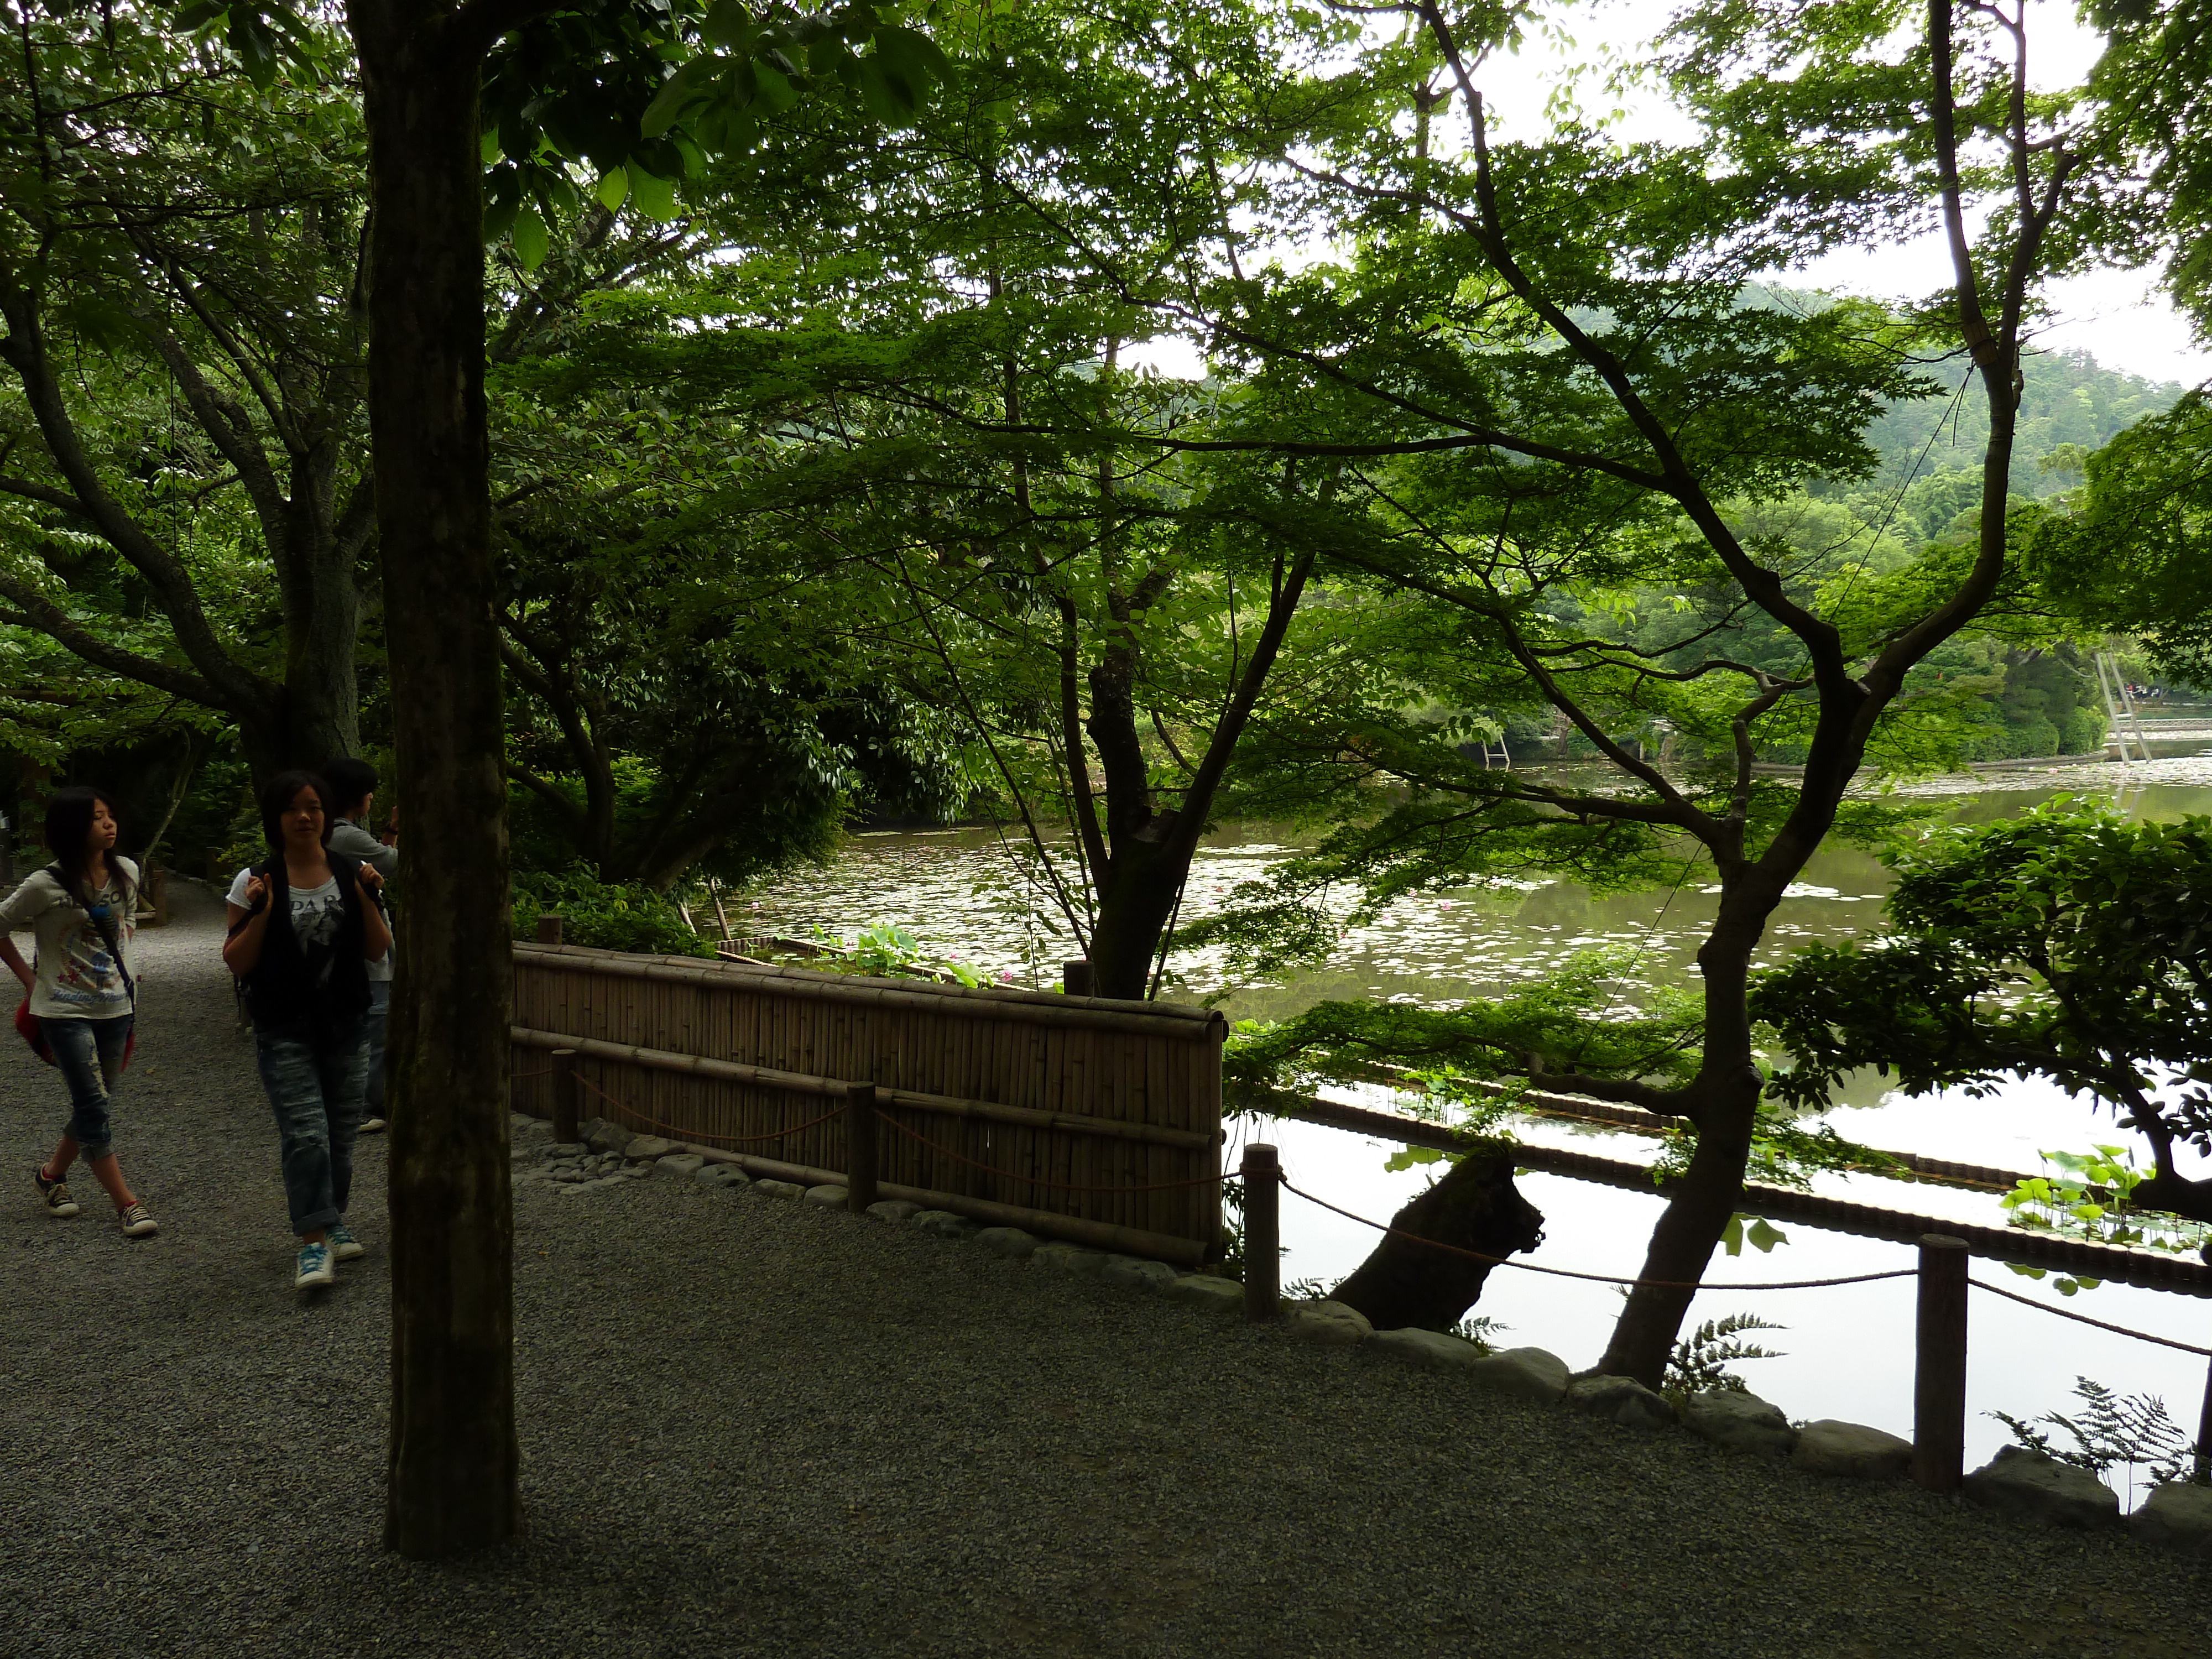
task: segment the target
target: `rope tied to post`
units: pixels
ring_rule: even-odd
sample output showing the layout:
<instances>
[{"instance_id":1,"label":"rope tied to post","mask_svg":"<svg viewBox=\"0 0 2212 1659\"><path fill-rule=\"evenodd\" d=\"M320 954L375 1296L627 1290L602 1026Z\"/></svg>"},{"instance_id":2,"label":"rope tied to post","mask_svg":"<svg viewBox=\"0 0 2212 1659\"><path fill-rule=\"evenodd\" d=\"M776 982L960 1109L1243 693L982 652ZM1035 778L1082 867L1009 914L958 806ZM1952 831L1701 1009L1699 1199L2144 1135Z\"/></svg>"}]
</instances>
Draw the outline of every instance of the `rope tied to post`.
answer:
<instances>
[{"instance_id":1,"label":"rope tied to post","mask_svg":"<svg viewBox=\"0 0 2212 1659\"><path fill-rule=\"evenodd\" d=\"M2182 1352L2201 1358L2212 1358L2212 1349L2130 1328L2067 1310L1972 1277L1966 1281L1974 1287L2051 1315Z\"/></svg>"},{"instance_id":2,"label":"rope tied to post","mask_svg":"<svg viewBox=\"0 0 2212 1659\"><path fill-rule=\"evenodd\" d=\"M1350 1212L1297 1188L1285 1176L1279 1177L1285 1189L1316 1206L1385 1234L1491 1265L1510 1267L1551 1276L1638 1288L1721 1291L1773 1291L1829 1287L1917 1276L1917 1270L1907 1268L1826 1279L1745 1284L1720 1284L1650 1280L1564 1269L1500 1257L1427 1238Z\"/></svg>"}]
</instances>

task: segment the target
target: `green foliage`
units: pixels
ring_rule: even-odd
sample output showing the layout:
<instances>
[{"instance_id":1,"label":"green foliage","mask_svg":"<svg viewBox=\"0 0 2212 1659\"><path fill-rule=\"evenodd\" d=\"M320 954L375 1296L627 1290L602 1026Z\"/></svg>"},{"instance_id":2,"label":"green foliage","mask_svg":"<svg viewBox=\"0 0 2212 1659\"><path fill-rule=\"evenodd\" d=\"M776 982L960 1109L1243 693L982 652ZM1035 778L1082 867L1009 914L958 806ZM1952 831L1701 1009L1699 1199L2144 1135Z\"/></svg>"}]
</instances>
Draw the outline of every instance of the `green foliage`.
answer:
<instances>
[{"instance_id":1,"label":"green foliage","mask_svg":"<svg viewBox=\"0 0 2212 1659\"><path fill-rule=\"evenodd\" d=\"M488 240L507 236L521 266L534 270L546 257L548 224L574 216L589 198L610 214L625 204L653 222L678 218L677 194L711 194L718 165L748 157L775 124L804 100L845 106L848 117L894 127L913 123L951 64L930 37L897 20L898 3L842 3L814 12L781 3L755 9L732 0L679 0L647 6L623 0L573 0L509 33L488 55L482 92Z\"/></svg>"},{"instance_id":2,"label":"green foliage","mask_svg":"<svg viewBox=\"0 0 2212 1659\"><path fill-rule=\"evenodd\" d=\"M1677 1342L1667 1364L1661 1392L1679 1400L1692 1394L1712 1392L1749 1393L1746 1382L1726 1368L1739 1361L1785 1356L1739 1339L1743 1332L1788 1328L1751 1314L1740 1313L1704 1322L1692 1335Z\"/></svg>"},{"instance_id":3,"label":"green foliage","mask_svg":"<svg viewBox=\"0 0 2212 1659\"><path fill-rule=\"evenodd\" d=\"M1472 1344L1482 1353L1486 1354L1496 1351L1496 1338L1513 1328L1492 1317L1485 1316L1471 1316L1460 1321L1449 1334Z\"/></svg>"},{"instance_id":4,"label":"green foliage","mask_svg":"<svg viewBox=\"0 0 2212 1659\"><path fill-rule=\"evenodd\" d=\"M940 957L925 949L919 937L903 926L879 921L867 925L851 936L832 935L817 927L813 930L816 940L832 948L831 953L805 958L805 965L828 971L877 976L931 976L944 975L972 989L994 982L965 962Z\"/></svg>"},{"instance_id":5,"label":"green foliage","mask_svg":"<svg viewBox=\"0 0 2212 1659\"><path fill-rule=\"evenodd\" d=\"M672 902L659 892L637 884L605 884L583 871L525 872L515 877L513 918L514 938L535 939L538 915L556 913L563 919L563 942L597 948L648 954L714 957L714 948L686 925Z\"/></svg>"},{"instance_id":6,"label":"green foliage","mask_svg":"<svg viewBox=\"0 0 2212 1659\"><path fill-rule=\"evenodd\" d=\"M2087 481L2076 510L2040 522L2033 546L2036 575L2055 600L2084 625L2139 635L2158 670L2198 686L2212 686L2212 404L2199 388L2169 411L2137 423L2085 461Z\"/></svg>"},{"instance_id":7,"label":"green foliage","mask_svg":"<svg viewBox=\"0 0 2212 1659\"><path fill-rule=\"evenodd\" d=\"M2101 1479L2114 1467L2126 1467L2131 1488L2136 1468L2145 1468L2153 1485L2173 1482L2192 1474L2192 1442L2171 1417L2160 1397L2123 1395L2086 1376L2078 1376L2074 1393L2083 1403L2079 1413L2071 1417L2055 1412L2027 1421L2003 1412L1989 1413L2009 1429L2018 1444L2085 1470ZM2053 1429L2064 1431L2073 1441L2071 1448L2053 1444Z\"/></svg>"},{"instance_id":8,"label":"green foliage","mask_svg":"<svg viewBox=\"0 0 2212 1659\"><path fill-rule=\"evenodd\" d=\"M2132 1202L2134 1192L2149 1176L2136 1165L2133 1148L2099 1145L2086 1155L2043 1150L2038 1156L2051 1173L2022 1178L2000 1201L2014 1225L2053 1231L2102 1243L2178 1252L2198 1252L2212 1241L2212 1228L2141 1209Z\"/></svg>"},{"instance_id":9,"label":"green foliage","mask_svg":"<svg viewBox=\"0 0 2212 1659\"><path fill-rule=\"evenodd\" d=\"M1899 878L1887 904L1897 933L1865 945L1813 946L1755 981L1751 1008L1773 1028L1795 1063L1769 1085L1794 1106L1818 1105L1847 1071L1872 1065L1915 1095L1951 1086L1986 1097L2008 1076L2040 1074L2109 1107L2149 1142L2158 1171L2131 1187L2136 1203L2212 1221L2205 1185L2174 1175L2171 1148L2178 1141L2212 1149L2212 819L2132 823L2107 810L2061 799L2012 821L1936 831L1890 856Z\"/></svg>"},{"instance_id":10,"label":"green foliage","mask_svg":"<svg viewBox=\"0 0 2212 1659\"><path fill-rule=\"evenodd\" d=\"M1564 969L1506 997L1442 1011L1405 1003L1324 1002L1281 1024L1233 1031L1224 1056L1224 1082L1264 1087L1292 1078L1347 1080L1369 1079L1385 1064L1412 1068L1447 1088L1453 1079L1525 1078L1540 1087L1547 1073L1636 1079L1685 1078L1694 1071L1699 1019L1691 998L1662 994L1647 1012L1620 1007L1628 990L1619 977L1630 963L1624 952L1581 952Z\"/></svg>"}]
</instances>

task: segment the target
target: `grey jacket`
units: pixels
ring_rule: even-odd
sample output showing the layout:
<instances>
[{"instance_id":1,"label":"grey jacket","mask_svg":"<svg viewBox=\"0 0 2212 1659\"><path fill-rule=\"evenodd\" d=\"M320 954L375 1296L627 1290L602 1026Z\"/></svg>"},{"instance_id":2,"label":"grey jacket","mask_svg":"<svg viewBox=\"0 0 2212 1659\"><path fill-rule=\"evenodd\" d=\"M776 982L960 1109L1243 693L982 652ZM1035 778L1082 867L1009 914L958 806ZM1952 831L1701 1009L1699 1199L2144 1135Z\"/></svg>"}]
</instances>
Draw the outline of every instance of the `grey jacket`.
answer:
<instances>
[{"instance_id":1,"label":"grey jacket","mask_svg":"<svg viewBox=\"0 0 2212 1659\"><path fill-rule=\"evenodd\" d=\"M335 821L327 843L329 850L368 863L387 879L396 872L398 856L398 850L381 842L362 826L350 819L340 818Z\"/></svg>"}]
</instances>

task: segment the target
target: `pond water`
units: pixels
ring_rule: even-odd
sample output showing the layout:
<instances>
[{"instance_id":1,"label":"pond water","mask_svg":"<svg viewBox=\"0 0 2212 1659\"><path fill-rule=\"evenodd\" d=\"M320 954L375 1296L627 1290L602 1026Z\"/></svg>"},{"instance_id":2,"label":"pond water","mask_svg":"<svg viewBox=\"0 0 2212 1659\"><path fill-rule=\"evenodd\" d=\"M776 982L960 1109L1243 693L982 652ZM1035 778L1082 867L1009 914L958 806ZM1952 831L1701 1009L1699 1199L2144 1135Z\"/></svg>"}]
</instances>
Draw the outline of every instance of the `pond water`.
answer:
<instances>
[{"instance_id":1,"label":"pond water","mask_svg":"<svg viewBox=\"0 0 2212 1659\"><path fill-rule=\"evenodd\" d=\"M1597 897L1571 882L1422 897L1348 933L1328 966L1276 984L1237 986L1220 1005L1231 1018L1280 1018L1328 998L1390 997L1440 1006L1498 993L1595 945L1628 946L1655 979L1685 976L1717 903L1706 874L1692 868L1674 891ZM909 927L930 950L1020 984L1055 985L1073 939L1035 897L995 830L855 835L833 865L757 891L731 921L739 932L847 933L879 921ZM1784 1356L1738 1364L1749 1386L1799 1419L1841 1417L1910 1436L1914 1287L1902 1279L1818 1291L1700 1294L1692 1322L1747 1310L1787 1328L1750 1337ZM1972 1302L1968 1457L1978 1463L2010 1437L1987 1413L2072 1412L2076 1376L2163 1399L2185 1433L2193 1435L2208 1372L2203 1359L2098 1331L1978 1292ZM1853 1081L1828 1116L1842 1134L1870 1146L2033 1171L2039 1152L2128 1140L2109 1121L2045 1084L2015 1084L1992 1098L1906 1097L1869 1073ZM1915 788L1966 822L2008 817L2061 791L2114 801L2130 814L2162 819L2212 811L2212 752L2132 766L2082 765ZM1230 1165L1244 1139L1273 1141L1293 1182L1360 1215L1384 1220L1431 1180L1434 1168L1386 1169L1396 1146L1304 1122L1248 1117L1231 1122ZM1580 1271L1629 1276L1638 1269L1660 1199L1534 1172L1522 1189L1547 1218L1545 1243L1526 1260ZM1503 1326L1495 1341L1550 1348L1578 1369L1596 1359L1620 1304L1612 1286L1499 1269L1474 1310ZM1888 873L1871 854L1832 845L1814 860L1773 917L1760 957L1774 962L1807 941L1851 938L1879 924ZM1784 1244L1716 1261L1707 1278L1718 1283L1824 1278L1912 1266L1911 1249L1784 1222ZM2212 1301L2108 1284L2063 1301L2041 1284L1978 1261L1975 1276L2100 1319L2212 1346ZM1207 915L1291 849L1294 834L1279 824L1225 824L1202 849L1185 898L1185 917ZM1373 1232L1285 1195L1284 1279L1341 1280L1372 1249ZM2002 1225L1995 1196L1862 1176L1820 1176L1814 1189L1888 1207ZM1650 1139L1526 1120L1523 1139L1648 1162ZM1194 951L1170 961L1179 997L1222 991L1218 956ZM1384 1091L1358 1091L1346 1095L1389 1109Z\"/></svg>"}]
</instances>

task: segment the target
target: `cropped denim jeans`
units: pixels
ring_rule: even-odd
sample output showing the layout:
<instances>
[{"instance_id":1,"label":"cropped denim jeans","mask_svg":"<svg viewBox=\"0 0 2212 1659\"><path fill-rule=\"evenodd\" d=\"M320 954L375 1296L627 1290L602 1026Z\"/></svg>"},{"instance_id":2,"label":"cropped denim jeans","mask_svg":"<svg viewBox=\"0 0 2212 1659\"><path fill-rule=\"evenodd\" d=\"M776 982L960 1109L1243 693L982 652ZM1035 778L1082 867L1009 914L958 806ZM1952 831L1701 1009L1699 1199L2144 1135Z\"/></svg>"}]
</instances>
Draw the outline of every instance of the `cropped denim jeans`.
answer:
<instances>
[{"instance_id":1,"label":"cropped denim jeans","mask_svg":"<svg viewBox=\"0 0 2212 1659\"><path fill-rule=\"evenodd\" d=\"M370 981L371 1006L366 1015L368 1068L365 1090L364 1118L383 1118L386 1091L385 1068L386 1042L392 983L388 979Z\"/></svg>"},{"instance_id":2,"label":"cropped denim jeans","mask_svg":"<svg viewBox=\"0 0 2212 1659\"><path fill-rule=\"evenodd\" d=\"M257 1064L279 1129L282 1168L292 1230L298 1236L321 1230L343 1220L349 1195L354 1147L362 1115L368 1068L368 1032L365 1013L311 1030L256 1030Z\"/></svg>"},{"instance_id":3,"label":"cropped denim jeans","mask_svg":"<svg viewBox=\"0 0 2212 1659\"><path fill-rule=\"evenodd\" d=\"M90 1163L112 1153L110 1091L120 1069L134 1020L129 1015L103 1018L44 1018L40 1021L42 1033L70 1091L72 1108L64 1133L78 1145L79 1155Z\"/></svg>"}]
</instances>

